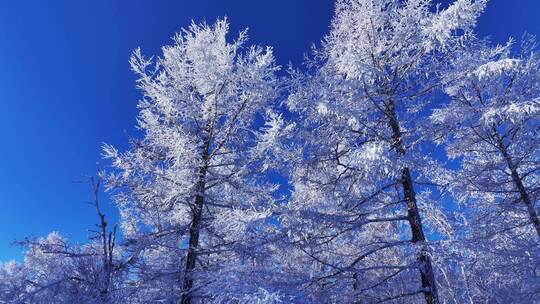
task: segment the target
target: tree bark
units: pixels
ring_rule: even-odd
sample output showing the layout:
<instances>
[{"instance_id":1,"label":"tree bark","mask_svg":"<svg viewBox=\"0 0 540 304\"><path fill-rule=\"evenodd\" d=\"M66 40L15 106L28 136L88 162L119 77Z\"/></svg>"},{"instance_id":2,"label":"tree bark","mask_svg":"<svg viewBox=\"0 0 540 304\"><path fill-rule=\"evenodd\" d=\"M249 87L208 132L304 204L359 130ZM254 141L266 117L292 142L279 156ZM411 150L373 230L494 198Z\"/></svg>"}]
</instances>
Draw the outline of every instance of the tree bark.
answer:
<instances>
[{"instance_id":1,"label":"tree bark","mask_svg":"<svg viewBox=\"0 0 540 304\"><path fill-rule=\"evenodd\" d=\"M209 154L209 144L208 140L205 140L201 165L199 171L199 179L196 186L195 202L192 211L192 220L189 231L189 242L187 255L186 259L185 270L183 285L183 292L181 302L181 304L192 304L192 299L191 290L193 287L193 271L196 265L197 257L197 248L199 244L200 228L202 217L202 212L205 200L204 195L206 185L207 165Z\"/></svg>"},{"instance_id":2,"label":"tree bark","mask_svg":"<svg viewBox=\"0 0 540 304\"><path fill-rule=\"evenodd\" d=\"M526 189L523 184L523 182L516 169L511 169L512 179L520 194L520 196L524 204L526 205L529 217L531 222L535 228L538 236L540 239L540 220L537 214L533 204L528 193L527 193Z\"/></svg>"},{"instance_id":3,"label":"tree bark","mask_svg":"<svg viewBox=\"0 0 540 304\"><path fill-rule=\"evenodd\" d=\"M420 215L418 210L416 196L412 178L409 167L403 167L401 171L401 181L404 193L404 197L407 210L407 218L410 226L412 237L412 243L415 244L425 242L425 237ZM417 255L417 260L420 265L420 271L424 297L427 304L439 304L438 294L431 258L423 250ZM402 135L393 100L389 100L386 106L386 113L392 133L393 146L399 156L404 156L406 152L402 139Z\"/></svg>"},{"instance_id":4,"label":"tree bark","mask_svg":"<svg viewBox=\"0 0 540 304\"><path fill-rule=\"evenodd\" d=\"M100 303L107 303L109 299L109 295L113 269L113 261L112 261L115 242L114 237L115 239L114 231L107 234L107 223L105 218L105 214L101 210L99 198L99 193L101 181L98 177L97 181L94 177L90 177L89 181L92 188L94 201L94 206L99 219L99 238L101 242L102 250L102 257L103 271L100 275L100 297Z\"/></svg>"},{"instance_id":5,"label":"tree bark","mask_svg":"<svg viewBox=\"0 0 540 304\"><path fill-rule=\"evenodd\" d=\"M519 193L521 199L525 205L528 213L529 219L535 228L538 236L540 239L540 220L528 193L523 183L523 179L519 174L511 156L501 137L494 127L494 134L499 148L511 173L513 183Z\"/></svg>"}]
</instances>

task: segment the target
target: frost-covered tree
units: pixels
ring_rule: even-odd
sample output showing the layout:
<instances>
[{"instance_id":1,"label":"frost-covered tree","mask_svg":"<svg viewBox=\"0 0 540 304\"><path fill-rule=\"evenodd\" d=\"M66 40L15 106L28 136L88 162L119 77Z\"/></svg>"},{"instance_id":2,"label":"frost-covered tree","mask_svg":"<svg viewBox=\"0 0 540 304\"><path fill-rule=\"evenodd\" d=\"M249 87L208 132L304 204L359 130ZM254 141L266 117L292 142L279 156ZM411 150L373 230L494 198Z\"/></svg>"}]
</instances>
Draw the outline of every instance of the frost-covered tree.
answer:
<instances>
[{"instance_id":1,"label":"frost-covered tree","mask_svg":"<svg viewBox=\"0 0 540 304\"><path fill-rule=\"evenodd\" d=\"M261 125L260 114L264 114L276 95L277 80L274 73L279 69L275 64L272 49L246 45L247 38L245 30L232 42L227 39L229 24L224 18L213 25L193 24L176 35L172 45L163 47L163 55L155 60L145 59L138 48L131 57L131 66L139 77L137 83L144 96L139 103L138 126L142 133L142 139L134 140L130 149L122 154L110 146L104 146L105 157L111 159L115 169L108 178L109 186L117 191L115 197L121 213L121 226L132 253L138 256L136 274L140 282L138 302L161 301L181 301L181 303L238 301L250 294L271 295L271 290L260 291L259 287L266 288L264 275L254 273L263 254L267 236L262 234L268 226L264 223L271 215L274 186L265 181L266 134L256 127Z\"/></svg>"},{"instance_id":2,"label":"frost-covered tree","mask_svg":"<svg viewBox=\"0 0 540 304\"><path fill-rule=\"evenodd\" d=\"M26 271L23 266L15 261L8 261L0 264L0 302L5 303L16 302L20 300L26 291L26 278L27 276Z\"/></svg>"},{"instance_id":3,"label":"frost-covered tree","mask_svg":"<svg viewBox=\"0 0 540 304\"><path fill-rule=\"evenodd\" d=\"M137 135L124 152L105 144L102 151L113 167L101 175L120 213L119 238L106 220L99 198L100 179L90 179L98 222L87 244L73 244L56 231L43 238L24 240L24 261L0 263L0 303L168 303L172 304L383 303L538 303L540 296L540 115L540 59L535 40L527 35L518 51L513 43L497 47L474 36L474 25L487 0L456 0L444 7L429 0L337 0L330 31L302 70L292 70L289 80L281 82L271 47L249 46L246 31L229 40L229 22L224 18L211 25L194 23L174 36L172 44L163 47L161 56L146 59L137 48L129 60L143 98L138 102ZM281 99L285 108L275 107Z\"/></svg>"},{"instance_id":4,"label":"frost-covered tree","mask_svg":"<svg viewBox=\"0 0 540 304\"><path fill-rule=\"evenodd\" d=\"M538 266L540 262L540 224L538 203L540 186L540 139L538 135L540 127L540 59L534 38L526 35L519 51L511 51L515 46L511 42L503 46L492 47L485 42L476 42L454 59L454 68L447 73L448 84L445 91L451 99L449 104L435 111L430 117L439 130L441 142L444 142L449 157L459 160L460 165L453 183L455 197L466 207L469 220L465 229L470 233L471 267L468 271L476 285L478 297L494 303L529 303L540 294Z\"/></svg>"},{"instance_id":5,"label":"frost-covered tree","mask_svg":"<svg viewBox=\"0 0 540 304\"><path fill-rule=\"evenodd\" d=\"M423 149L424 136L431 126L429 122L422 118L441 82L449 56L470 37L477 18L484 7L485 1L457 0L446 9L434 11L430 0L399 1L385 0L343 0L338 2L330 33L326 36L321 49L316 51L311 74L295 76L293 80L294 91L287 103L291 110L300 114L304 123L304 132L299 134L304 149L299 166L293 177L295 191L290 206L291 214L283 220L291 231L293 240L304 253L304 259L313 264L302 271L306 274L315 299L327 302L419 301L418 295L423 295L427 303L440 303L432 258L435 244L427 244L426 235L429 227L432 234L446 236L452 232L440 207L442 200L431 200L428 190L416 195L422 184L438 184L447 173Z\"/></svg>"},{"instance_id":6,"label":"frost-covered tree","mask_svg":"<svg viewBox=\"0 0 540 304\"><path fill-rule=\"evenodd\" d=\"M24 258L24 262L21 266L24 272L23 288L18 291L16 297L11 299L15 303L73 303L116 303L122 300L122 289L120 285L123 281L119 269L107 269L107 265L102 264L103 257L99 243L91 243L84 245L70 245L65 238L57 233L51 233L46 237L29 242L28 248ZM8 265L8 269L13 269L13 265Z\"/></svg>"},{"instance_id":7,"label":"frost-covered tree","mask_svg":"<svg viewBox=\"0 0 540 304\"><path fill-rule=\"evenodd\" d=\"M124 285L127 281L127 268L128 262L124 258L121 250L116 247L116 236L114 230L110 232L99 202L99 180L91 177L90 181L94 197L93 202L99 221L96 226L98 230L92 230L92 236L87 244L70 244L67 239L56 232L52 232L46 237L35 239L27 239L20 243L26 248L23 263L11 262L3 264L0 268L0 303L78 303L99 304L125 302L128 286Z\"/></svg>"}]
</instances>

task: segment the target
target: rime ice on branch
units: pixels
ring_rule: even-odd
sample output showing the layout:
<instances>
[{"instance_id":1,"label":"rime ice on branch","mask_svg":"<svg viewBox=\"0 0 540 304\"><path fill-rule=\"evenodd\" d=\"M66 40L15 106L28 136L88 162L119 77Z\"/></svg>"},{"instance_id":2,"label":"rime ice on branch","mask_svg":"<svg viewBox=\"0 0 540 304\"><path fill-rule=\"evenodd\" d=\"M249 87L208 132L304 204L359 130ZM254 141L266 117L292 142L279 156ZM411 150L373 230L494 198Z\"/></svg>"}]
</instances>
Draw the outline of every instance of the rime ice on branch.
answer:
<instances>
[{"instance_id":1,"label":"rime ice on branch","mask_svg":"<svg viewBox=\"0 0 540 304\"><path fill-rule=\"evenodd\" d=\"M310 277L308 286L329 302L384 301L412 298L413 303L418 295L423 295L426 303L440 303L432 258L438 253L431 250L426 239L426 226L422 219L445 222L435 218L444 212L421 213L417 179L433 183L432 177L445 171L420 150L432 125L421 117L441 85L441 74L445 71L448 58L470 37L477 18L483 9L486 1L456 1L444 10L432 12L430 1L338 0L330 33L323 42L323 47L315 52L312 72L305 75L293 75L293 85L296 89L288 100L289 108L303 116L306 130L300 135L308 160L299 166L294 178L295 191L291 206L293 216L287 221L294 235L293 239L300 251L301 260L307 260ZM422 209L436 209L435 205ZM419 275L414 280L415 269Z\"/></svg>"},{"instance_id":2,"label":"rime ice on branch","mask_svg":"<svg viewBox=\"0 0 540 304\"><path fill-rule=\"evenodd\" d=\"M180 299L183 304L192 303L194 299L219 298L223 301L230 301L245 294L256 293L263 277L239 281L236 276L253 270L247 267L260 259L265 237L258 236L272 208L274 186L264 180L265 154L259 149L258 134L262 132L253 126L257 114L266 111L269 104L276 96L277 81L274 74L278 69L274 62L272 49L246 45L247 37L245 30L231 43L227 38L229 26L225 18L212 25L193 24L175 36L173 45L163 47L163 55L155 60L145 59L137 48L130 61L133 70L139 75L138 86L144 97L139 103L140 112L137 124L144 134L142 139L134 140L130 150L120 153L107 145L104 150L118 171L109 177L110 186L119 189L116 199L122 215L122 227L131 249L138 251L141 257L137 268L142 282L141 299L168 301ZM144 279L160 277L156 280Z\"/></svg>"},{"instance_id":3,"label":"rime ice on branch","mask_svg":"<svg viewBox=\"0 0 540 304\"><path fill-rule=\"evenodd\" d=\"M119 210L122 237L117 240L104 215L94 187L98 229L88 243L74 246L57 233L27 241L24 263L0 263L0 303L173 303L177 304L380 303L537 303L540 296L540 226L538 203L540 196L540 61L535 40L527 35L519 49L512 43L493 47L489 41L477 38L472 30L486 3L482 0L458 0L443 8L428 0L338 0L331 29L302 70L290 69L290 78L278 80L272 49L248 45L245 30L233 40L228 38L229 24L225 18L213 24L194 24L178 33L158 58L145 58L137 48L130 60L141 94L137 124L140 134L124 152L105 144L102 152L112 165L104 179ZM284 186L279 189L277 175Z\"/></svg>"}]
</instances>

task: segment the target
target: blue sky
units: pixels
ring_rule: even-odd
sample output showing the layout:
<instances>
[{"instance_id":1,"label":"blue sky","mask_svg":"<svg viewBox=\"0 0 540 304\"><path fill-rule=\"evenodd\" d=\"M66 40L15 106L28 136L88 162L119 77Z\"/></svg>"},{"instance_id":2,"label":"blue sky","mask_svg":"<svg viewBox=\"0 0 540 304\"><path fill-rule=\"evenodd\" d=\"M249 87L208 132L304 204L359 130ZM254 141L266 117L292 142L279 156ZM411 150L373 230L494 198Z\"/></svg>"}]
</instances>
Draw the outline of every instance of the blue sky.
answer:
<instances>
[{"instance_id":1,"label":"blue sky","mask_svg":"<svg viewBox=\"0 0 540 304\"><path fill-rule=\"evenodd\" d=\"M15 240L28 236L42 236L53 230L59 231L74 241L83 241L96 219L92 208L84 202L92 198L88 185L73 183L82 176L95 173L102 143L106 142L121 148L126 148L128 138L134 134L137 101L139 97L128 63L130 52L139 45L146 55L159 54L160 46L169 43L174 33L194 20L212 22L218 17L229 16L233 34L246 27L250 28L251 42L273 46L280 65L286 65L290 60L297 66L312 42L318 42L327 30L333 8L333 0L213 0L145 1L141 0L123 1L60 1L0 0L0 261L20 257L20 249L10 244ZM481 36L490 35L493 41L503 43L510 35L518 39L525 30L540 37L540 0L492 0L477 27ZM108 216L114 220L116 214L113 206L107 205Z\"/></svg>"}]
</instances>

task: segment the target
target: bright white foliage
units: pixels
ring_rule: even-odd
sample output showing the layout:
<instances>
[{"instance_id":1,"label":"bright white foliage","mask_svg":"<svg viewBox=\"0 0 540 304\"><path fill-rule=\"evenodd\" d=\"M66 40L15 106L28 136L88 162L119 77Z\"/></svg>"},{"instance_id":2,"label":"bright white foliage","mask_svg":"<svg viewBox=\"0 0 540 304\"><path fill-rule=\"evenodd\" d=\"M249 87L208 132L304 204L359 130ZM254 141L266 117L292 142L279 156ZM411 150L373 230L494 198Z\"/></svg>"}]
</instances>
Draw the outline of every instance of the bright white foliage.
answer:
<instances>
[{"instance_id":1,"label":"bright white foliage","mask_svg":"<svg viewBox=\"0 0 540 304\"><path fill-rule=\"evenodd\" d=\"M320 303L365 301L369 303L393 299L409 303L421 302L421 286L417 271L423 267L415 258L419 255L429 255L437 263L444 258L443 242L429 242L425 244L412 244L402 188L402 167L408 167L415 171L418 207L426 229L433 238L453 239L453 233L439 189L432 190L421 183L444 186L448 172L425 152L431 126L424 113L443 82L441 77L454 50L462 48L462 43L471 37L476 20L486 1L456 1L444 10L433 12L430 1L338 0L330 33L325 38L322 48L316 51L309 74L293 73L292 85L294 89L287 100L289 108L300 115L302 124L296 132L297 140L302 150L291 177L294 192L289 204L289 213L281 218L292 242L291 251L296 250L293 272L304 273L304 288L308 288L311 301ZM395 121L400 128L399 141L406 153L397 153L395 133L390 125ZM445 270L446 264L435 268L437 275ZM443 288L441 302L449 298Z\"/></svg>"},{"instance_id":2,"label":"bright white foliage","mask_svg":"<svg viewBox=\"0 0 540 304\"><path fill-rule=\"evenodd\" d=\"M171 280L181 281L185 274L182 270L188 242L192 237L189 227L194 220L194 211L197 197L204 198L198 248L198 261L204 266L194 272L198 297L228 297L228 289L213 289L212 283L227 280L228 273L218 269L239 267L246 261L257 257L256 245L262 224L271 216L273 185L264 182L264 172L268 167L265 161L267 147L276 135L274 129L257 130L255 120L257 113L265 112L276 93L275 66L271 48L246 47L247 33L242 31L234 42L229 42L227 36L229 25L225 18L212 25L194 24L175 36L173 45L163 47L163 55L153 61L145 59L138 48L130 60L133 70L139 75L138 86L143 91L143 98L139 103L138 126L143 133L143 139L135 141L131 149L121 154L108 145L104 147L104 156L111 159L117 170L109 178L109 187L119 189L116 199L121 212L123 233L130 241L132 250L140 251L140 276L152 276L152 272L168 272ZM146 292L139 300L177 299L183 290L180 283L170 285L171 294ZM170 264L164 270L161 260L169 260Z\"/></svg>"},{"instance_id":3,"label":"bright white foliage","mask_svg":"<svg viewBox=\"0 0 540 304\"><path fill-rule=\"evenodd\" d=\"M0 265L0 300L4 303L79 303L83 304L104 303L116 303L125 297L129 290L128 286L123 285L126 281L125 271L120 269L115 270L109 286L105 286L99 244L94 242L83 245L70 245L67 240L56 232L52 232L46 237L29 242L23 263L8 262ZM120 252L112 260L119 265ZM105 293L103 288L108 288Z\"/></svg>"},{"instance_id":4,"label":"bright white foliage","mask_svg":"<svg viewBox=\"0 0 540 304\"><path fill-rule=\"evenodd\" d=\"M108 190L119 210L122 241L105 261L106 244L96 238L83 245L72 245L58 233L26 242L25 261L0 263L0 303L181 303L187 296L192 304L373 303L540 303L540 221L536 224L540 196L540 59L534 38L526 37L518 52L513 42L498 47L476 37L473 29L488 0L457 0L444 7L431 0L337 0L330 30L302 70L289 69L289 78L279 80L272 47L249 46L246 30L230 40L228 19L217 20L213 25L193 23L175 35L159 56L147 58L136 48L130 60L142 97L138 103L137 134L125 151L104 143L103 156L112 164L105 176Z\"/></svg>"},{"instance_id":5,"label":"bright white foliage","mask_svg":"<svg viewBox=\"0 0 540 304\"><path fill-rule=\"evenodd\" d=\"M540 223L534 224L533 220L538 214L538 190L540 186L540 144L538 133L540 126L540 58L536 50L536 42L530 37L525 37L519 52L512 52L513 43L492 48L484 42L474 42L451 63L455 67L447 73L448 85L446 92L451 98L451 102L433 113L430 118L439 131L440 143L444 143L449 157L459 159L461 166L453 179L452 186L457 201L461 203L468 220L462 228L471 240L467 242L466 261L471 264L467 270L472 298L476 301L503 303L532 303L538 296L540 282L538 275L534 270L540 264Z\"/></svg>"}]
</instances>

